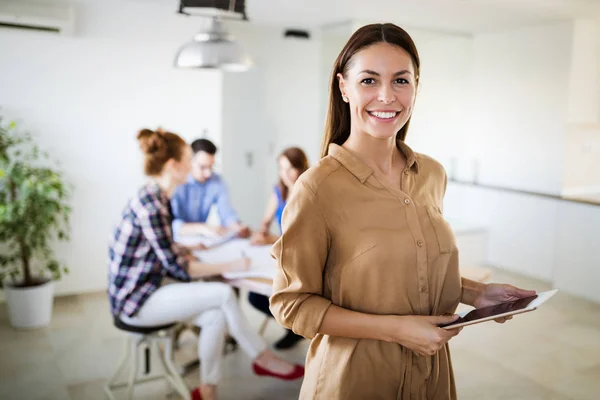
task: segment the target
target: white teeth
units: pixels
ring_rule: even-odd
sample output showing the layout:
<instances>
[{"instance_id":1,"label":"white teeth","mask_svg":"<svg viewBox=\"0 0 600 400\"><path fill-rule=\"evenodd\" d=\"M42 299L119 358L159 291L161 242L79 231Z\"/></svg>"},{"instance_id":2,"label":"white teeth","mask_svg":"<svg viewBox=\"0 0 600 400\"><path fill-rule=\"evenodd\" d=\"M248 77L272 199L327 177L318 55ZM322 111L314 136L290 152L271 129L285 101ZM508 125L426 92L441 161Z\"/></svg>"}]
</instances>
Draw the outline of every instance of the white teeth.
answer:
<instances>
[{"instance_id":1,"label":"white teeth","mask_svg":"<svg viewBox=\"0 0 600 400\"><path fill-rule=\"evenodd\" d=\"M395 112L378 112L374 111L376 112L369 112L373 115L379 118L383 118L388 119L395 117L397 113Z\"/></svg>"}]
</instances>

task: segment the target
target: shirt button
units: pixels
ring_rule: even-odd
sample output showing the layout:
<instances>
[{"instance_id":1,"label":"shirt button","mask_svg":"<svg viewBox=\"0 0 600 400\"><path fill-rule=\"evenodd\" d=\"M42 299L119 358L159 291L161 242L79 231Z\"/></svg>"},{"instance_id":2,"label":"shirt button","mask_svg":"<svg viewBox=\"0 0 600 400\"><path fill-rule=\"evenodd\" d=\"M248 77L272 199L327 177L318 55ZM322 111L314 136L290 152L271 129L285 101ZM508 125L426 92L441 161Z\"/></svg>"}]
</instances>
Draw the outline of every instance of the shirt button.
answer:
<instances>
[{"instance_id":1,"label":"shirt button","mask_svg":"<svg viewBox=\"0 0 600 400\"><path fill-rule=\"evenodd\" d=\"M409 170L405 170L404 173L406 175L410 174L409 173Z\"/></svg>"},{"instance_id":2,"label":"shirt button","mask_svg":"<svg viewBox=\"0 0 600 400\"><path fill-rule=\"evenodd\" d=\"M409 205L411 201L409 200L411 199L406 198L405 200L404 198L404 203L408 205L408 203Z\"/></svg>"},{"instance_id":3,"label":"shirt button","mask_svg":"<svg viewBox=\"0 0 600 400\"><path fill-rule=\"evenodd\" d=\"M424 293L428 292L427 291L427 287L426 286L422 286L421 288L421 292Z\"/></svg>"},{"instance_id":4,"label":"shirt button","mask_svg":"<svg viewBox=\"0 0 600 400\"><path fill-rule=\"evenodd\" d=\"M417 243L418 246L421 247L425 244L424 243L422 240L418 240Z\"/></svg>"}]
</instances>

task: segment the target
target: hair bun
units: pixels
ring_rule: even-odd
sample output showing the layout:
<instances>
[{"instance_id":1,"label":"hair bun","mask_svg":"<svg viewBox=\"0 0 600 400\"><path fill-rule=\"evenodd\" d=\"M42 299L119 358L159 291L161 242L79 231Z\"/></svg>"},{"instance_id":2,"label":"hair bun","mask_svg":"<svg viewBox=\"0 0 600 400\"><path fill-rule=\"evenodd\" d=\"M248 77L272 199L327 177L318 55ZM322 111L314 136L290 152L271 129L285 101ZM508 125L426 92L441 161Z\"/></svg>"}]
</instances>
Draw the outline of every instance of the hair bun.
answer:
<instances>
[{"instance_id":1,"label":"hair bun","mask_svg":"<svg viewBox=\"0 0 600 400\"><path fill-rule=\"evenodd\" d=\"M166 152L167 146L162 130L154 131L147 129L143 129L138 133L137 137L141 150L146 154L152 155Z\"/></svg>"}]
</instances>

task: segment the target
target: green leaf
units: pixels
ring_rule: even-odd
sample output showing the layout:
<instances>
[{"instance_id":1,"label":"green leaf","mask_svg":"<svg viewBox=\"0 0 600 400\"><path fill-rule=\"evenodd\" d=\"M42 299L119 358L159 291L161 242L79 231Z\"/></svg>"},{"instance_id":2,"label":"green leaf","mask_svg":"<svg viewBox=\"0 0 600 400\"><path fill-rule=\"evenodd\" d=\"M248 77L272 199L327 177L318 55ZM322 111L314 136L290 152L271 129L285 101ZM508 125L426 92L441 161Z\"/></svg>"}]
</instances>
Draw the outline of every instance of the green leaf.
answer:
<instances>
[{"instance_id":1,"label":"green leaf","mask_svg":"<svg viewBox=\"0 0 600 400\"><path fill-rule=\"evenodd\" d=\"M56 161L47 158L48 153L37 146L32 135L24 130L13 121L7 125L3 122L0 114L0 272L6 277L19 280L23 279L24 271L23 258L28 265L32 276L37 276L51 274L55 279L69 270L55 260L51 246L55 239L69 240L69 219L71 208L69 204L70 194L66 189L72 186L65 182L61 171L57 167Z\"/></svg>"}]
</instances>

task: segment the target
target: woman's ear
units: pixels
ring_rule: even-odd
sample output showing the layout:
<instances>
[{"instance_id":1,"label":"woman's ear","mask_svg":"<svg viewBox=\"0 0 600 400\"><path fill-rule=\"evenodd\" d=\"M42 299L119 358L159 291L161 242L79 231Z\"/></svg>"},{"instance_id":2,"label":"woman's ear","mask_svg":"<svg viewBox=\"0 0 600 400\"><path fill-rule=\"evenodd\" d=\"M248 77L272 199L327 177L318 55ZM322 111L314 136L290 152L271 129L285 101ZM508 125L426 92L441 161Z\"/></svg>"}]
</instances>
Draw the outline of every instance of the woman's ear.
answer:
<instances>
[{"instance_id":1,"label":"woman's ear","mask_svg":"<svg viewBox=\"0 0 600 400\"><path fill-rule=\"evenodd\" d=\"M337 72L336 77L338 81L339 89L343 99L347 102L347 97L345 87L345 80L342 74Z\"/></svg>"}]
</instances>

